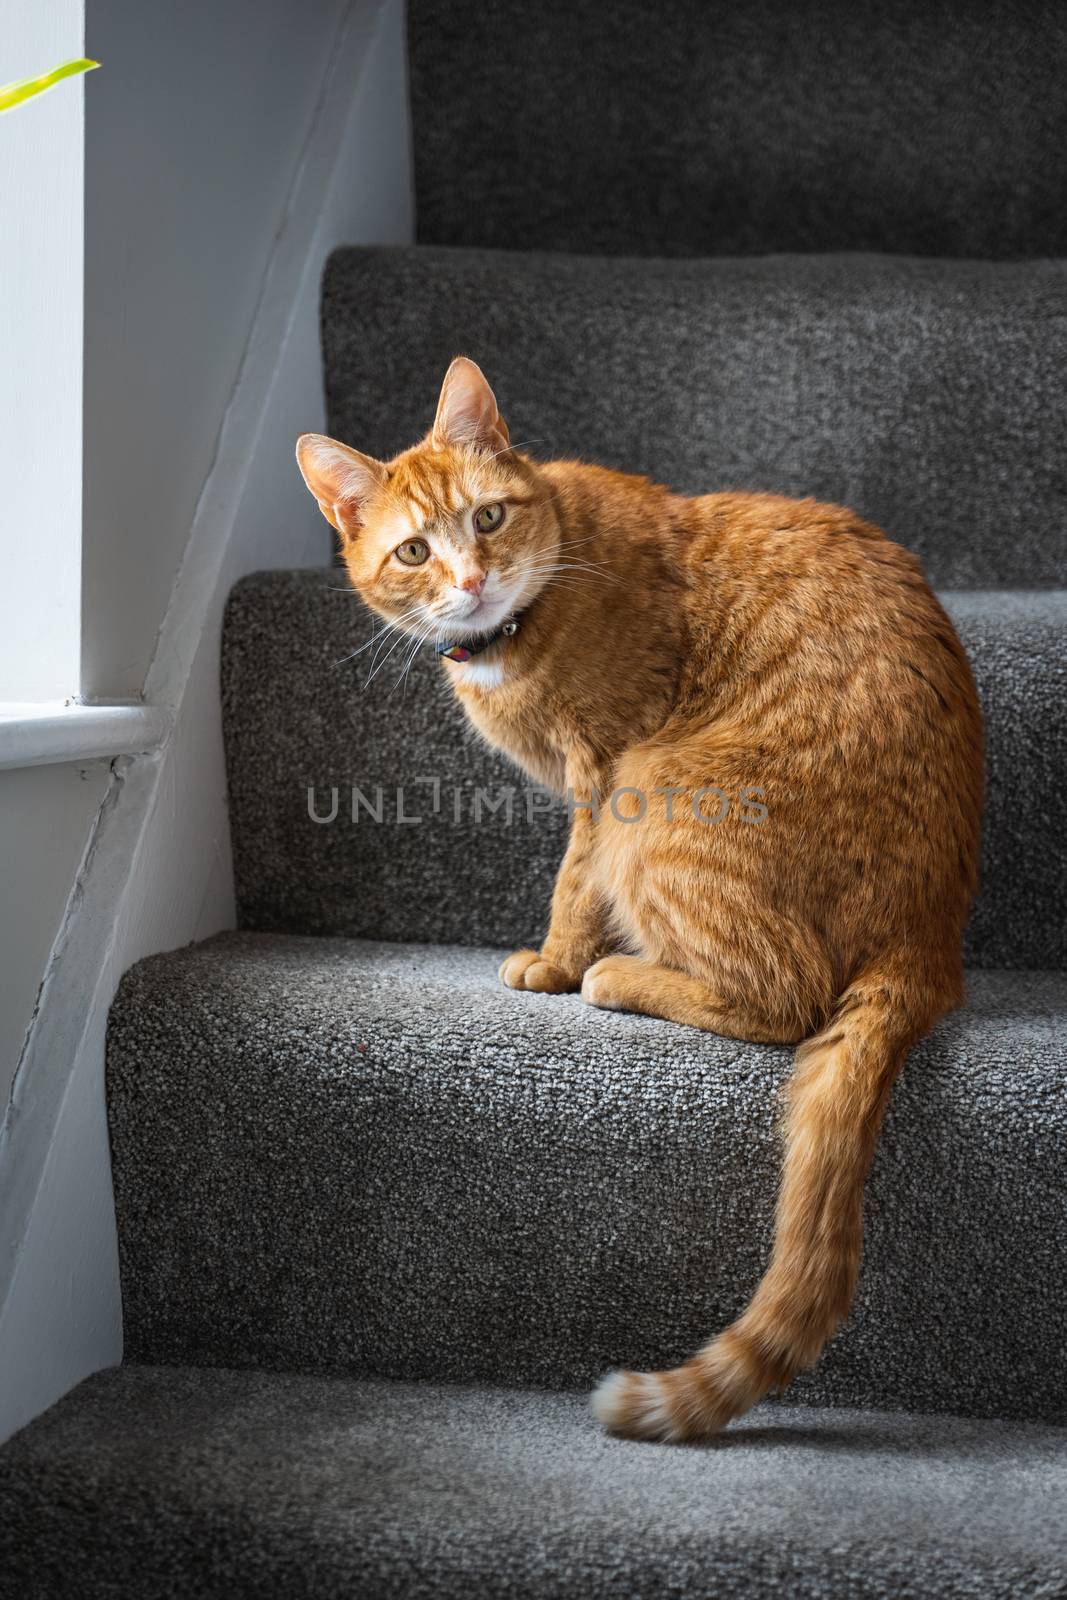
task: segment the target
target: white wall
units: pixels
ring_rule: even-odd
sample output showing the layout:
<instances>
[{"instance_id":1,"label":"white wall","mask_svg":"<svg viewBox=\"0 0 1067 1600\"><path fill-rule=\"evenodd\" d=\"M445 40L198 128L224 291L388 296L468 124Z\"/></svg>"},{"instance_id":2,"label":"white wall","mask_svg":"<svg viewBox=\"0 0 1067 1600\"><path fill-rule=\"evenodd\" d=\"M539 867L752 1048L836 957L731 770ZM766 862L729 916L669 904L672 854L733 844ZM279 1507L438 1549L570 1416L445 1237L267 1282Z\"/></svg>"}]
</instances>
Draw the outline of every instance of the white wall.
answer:
<instances>
[{"instance_id":1,"label":"white wall","mask_svg":"<svg viewBox=\"0 0 1067 1600\"><path fill-rule=\"evenodd\" d=\"M0 1159L0 1436L21 1424L85 1374L120 1357L121 1323L103 1085L103 1048L108 1005L122 971L142 956L233 925L233 905L219 711L218 656L221 617L227 591L238 576L261 567L324 562L328 530L304 491L292 460L295 434L323 423L317 316L319 278L326 252L341 242L406 242L413 233L401 0L360 0L345 9L277 3L270 8L318 25L327 13L339 25L319 53L321 79L301 78L303 101L284 110L298 151L281 160L273 133L262 151L280 186L270 193L246 171L231 177L231 206L253 206L247 229L259 238L261 255L238 276L212 272L196 239L219 225L213 189L206 185L203 219L186 210L196 295L183 309L183 336L203 352L201 390L182 399L183 430L162 372L154 385L143 376L159 345L145 348L140 322L113 324L115 372L138 370L137 439L150 442L170 430L162 464L167 502L157 519L129 520L135 508L113 481L119 451L112 429L87 425L86 444L112 464L92 471L117 499L112 541L126 603L108 602L115 638L97 638L93 669L99 683L139 682L149 653L146 695L173 710L176 731L160 755L118 761L95 824L93 863L59 933L36 1025L19 1071ZM204 148L186 141L167 95L158 125L149 98L138 108L139 139L154 149L157 180L174 186L176 205L188 207L199 190ZM180 60L217 50L216 8L194 6L173 10L196 36ZM220 389L214 346L241 350L227 389ZM196 115L215 118L228 86L219 80ZM227 9L261 25L263 6L230 0ZM164 286L177 270L172 260L145 259ZM168 456L196 452L200 479ZM185 386L202 366L182 353ZM267 64L265 81L277 92L276 66ZM137 544L158 537L151 559ZM111 215L120 219L124 208L111 196ZM135 207L124 226L139 228ZM86 370L99 372L100 350Z\"/></svg>"},{"instance_id":2,"label":"white wall","mask_svg":"<svg viewBox=\"0 0 1067 1600\"><path fill-rule=\"evenodd\" d=\"M84 766L36 767L0 772L0 960L0 1109L7 1104L17 1063L31 1022L41 980L93 822L99 810L110 776L108 763L98 762Z\"/></svg>"},{"instance_id":3,"label":"white wall","mask_svg":"<svg viewBox=\"0 0 1067 1600\"><path fill-rule=\"evenodd\" d=\"M319 336L320 279L327 255L338 243L401 244L414 241L414 210L407 91L403 0L387 0L364 68L328 195L311 245L290 331L258 442L248 491L242 499L228 572L227 590L242 572L285 565L327 566L333 555L336 538L313 502L295 466L294 447L297 434L326 428Z\"/></svg>"},{"instance_id":4,"label":"white wall","mask_svg":"<svg viewBox=\"0 0 1067 1600\"><path fill-rule=\"evenodd\" d=\"M218 423L236 381L270 249L295 172L344 1L228 0L88 0L86 47L103 65L88 96L86 119L85 251L86 279L85 418L83 693L90 699L139 696L217 440Z\"/></svg>"},{"instance_id":5,"label":"white wall","mask_svg":"<svg viewBox=\"0 0 1067 1600\"><path fill-rule=\"evenodd\" d=\"M72 697L78 690L81 463L82 275L82 79L71 79L0 118L0 557L4 566L0 602L0 701L33 701ZM83 0L2 0L0 7L0 84L36 76L83 53Z\"/></svg>"}]
</instances>

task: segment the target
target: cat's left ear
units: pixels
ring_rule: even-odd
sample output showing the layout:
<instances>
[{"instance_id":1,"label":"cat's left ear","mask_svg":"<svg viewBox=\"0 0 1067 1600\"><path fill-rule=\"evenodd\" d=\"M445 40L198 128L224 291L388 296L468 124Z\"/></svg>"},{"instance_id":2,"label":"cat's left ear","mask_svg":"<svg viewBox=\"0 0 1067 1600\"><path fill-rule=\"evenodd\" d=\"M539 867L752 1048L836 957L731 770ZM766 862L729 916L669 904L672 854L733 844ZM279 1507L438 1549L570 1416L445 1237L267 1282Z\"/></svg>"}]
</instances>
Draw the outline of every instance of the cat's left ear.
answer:
<instances>
[{"instance_id":1,"label":"cat's left ear","mask_svg":"<svg viewBox=\"0 0 1067 1600\"><path fill-rule=\"evenodd\" d=\"M465 357L456 357L451 364L443 383L431 436L434 446L465 444L501 451L509 449L510 441L507 425L500 416L492 389L477 364Z\"/></svg>"},{"instance_id":2,"label":"cat's left ear","mask_svg":"<svg viewBox=\"0 0 1067 1600\"><path fill-rule=\"evenodd\" d=\"M346 542L353 539L363 525L367 506L377 490L386 480L389 472L383 463L339 442L319 434L304 434L297 439L296 452L298 464L307 486L325 517Z\"/></svg>"}]
</instances>

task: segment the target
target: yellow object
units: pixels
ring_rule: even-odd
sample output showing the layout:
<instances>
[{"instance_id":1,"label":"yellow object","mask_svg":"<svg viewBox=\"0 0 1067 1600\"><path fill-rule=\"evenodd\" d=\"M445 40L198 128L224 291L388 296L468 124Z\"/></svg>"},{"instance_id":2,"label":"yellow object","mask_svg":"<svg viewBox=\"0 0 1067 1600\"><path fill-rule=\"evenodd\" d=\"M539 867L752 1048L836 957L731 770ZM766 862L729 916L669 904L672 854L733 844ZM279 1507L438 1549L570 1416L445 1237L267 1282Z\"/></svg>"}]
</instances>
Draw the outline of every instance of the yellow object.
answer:
<instances>
[{"instance_id":1,"label":"yellow object","mask_svg":"<svg viewBox=\"0 0 1067 1600\"><path fill-rule=\"evenodd\" d=\"M64 79L90 71L99 66L98 62L85 58L80 58L63 63L44 75L7 84L0 87L0 113L8 111L51 88Z\"/></svg>"}]
</instances>

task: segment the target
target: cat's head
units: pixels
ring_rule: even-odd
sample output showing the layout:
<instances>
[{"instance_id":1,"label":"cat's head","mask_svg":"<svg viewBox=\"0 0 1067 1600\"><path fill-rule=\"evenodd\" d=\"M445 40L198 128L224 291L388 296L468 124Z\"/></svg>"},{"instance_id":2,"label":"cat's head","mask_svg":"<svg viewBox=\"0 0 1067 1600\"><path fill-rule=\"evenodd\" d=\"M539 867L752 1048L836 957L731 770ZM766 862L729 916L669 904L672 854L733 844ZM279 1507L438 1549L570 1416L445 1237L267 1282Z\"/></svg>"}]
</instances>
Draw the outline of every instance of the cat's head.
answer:
<instances>
[{"instance_id":1,"label":"cat's head","mask_svg":"<svg viewBox=\"0 0 1067 1600\"><path fill-rule=\"evenodd\" d=\"M548 579L560 537L549 486L532 462L513 449L490 386L476 364L462 356L453 361L445 377L433 426L425 440L385 463L325 436L305 433L296 443L299 468L321 511L340 535L343 557L354 588L373 609L414 635L464 638L489 632L529 604Z\"/></svg>"}]
</instances>

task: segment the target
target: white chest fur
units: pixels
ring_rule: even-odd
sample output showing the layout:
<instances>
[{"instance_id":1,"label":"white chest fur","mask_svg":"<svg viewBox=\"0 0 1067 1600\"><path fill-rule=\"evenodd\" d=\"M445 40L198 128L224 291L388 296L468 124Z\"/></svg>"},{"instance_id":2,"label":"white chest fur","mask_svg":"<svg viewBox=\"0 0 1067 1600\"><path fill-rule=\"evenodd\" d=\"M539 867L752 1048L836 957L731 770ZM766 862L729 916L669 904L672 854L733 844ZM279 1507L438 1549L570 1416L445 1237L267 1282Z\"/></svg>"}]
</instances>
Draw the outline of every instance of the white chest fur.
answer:
<instances>
[{"instance_id":1,"label":"white chest fur","mask_svg":"<svg viewBox=\"0 0 1067 1600\"><path fill-rule=\"evenodd\" d=\"M482 663L474 659L458 667L457 672L460 683L476 686L483 690L490 690L499 686L504 680L504 666L499 662Z\"/></svg>"}]
</instances>

